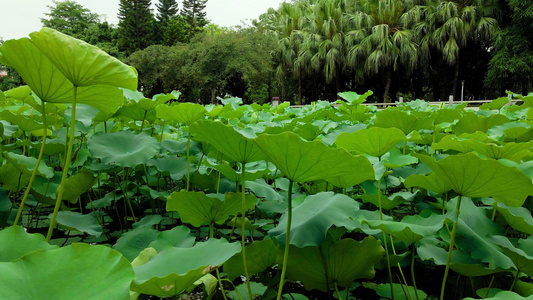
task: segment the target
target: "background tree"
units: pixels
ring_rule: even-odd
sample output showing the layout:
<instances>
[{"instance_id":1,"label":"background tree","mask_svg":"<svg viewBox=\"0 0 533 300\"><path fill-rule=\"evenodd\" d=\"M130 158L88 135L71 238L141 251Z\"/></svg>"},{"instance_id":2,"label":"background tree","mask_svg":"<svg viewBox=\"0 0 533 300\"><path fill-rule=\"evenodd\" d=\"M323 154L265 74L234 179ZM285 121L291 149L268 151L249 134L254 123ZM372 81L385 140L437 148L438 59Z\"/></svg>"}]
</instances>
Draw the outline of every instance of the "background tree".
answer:
<instances>
[{"instance_id":1,"label":"background tree","mask_svg":"<svg viewBox=\"0 0 533 300\"><path fill-rule=\"evenodd\" d=\"M208 0L184 0L182 4L182 8L180 14L184 17L185 21L190 25L191 31L190 37L194 36L197 33L206 25L208 24L208 20L206 18L205 7Z\"/></svg>"},{"instance_id":2,"label":"background tree","mask_svg":"<svg viewBox=\"0 0 533 300\"><path fill-rule=\"evenodd\" d=\"M150 0L120 0L118 17L119 19L118 30L118 43L121 50L125 51L127 55L150 46L154 40L154 29L155 19L150 8L151 2Z\"/></svg>"},{"instance_id":3,"label":"background tree","mask_svg":"<svg viewBox=\"0 0 533 300\"><path fill-rule=\"evenodd\" d=\"M99 15L91 12L90 10L79 4L73 1L68 0L63 2L53 1L54 5L52 6L48 6L49 12L44 14L48 17L41 19L43 26L51 28L74 37L79 38L85 37L85 32L89 27L99 23Z\"/></svg>"},{"instance_id":4,"label":"background tree","mask_svg":"<svg viewBox=\"0 0 533 300\"><path fill-rule=\"evenodd\" d=\"M488 73L486 79L486 84L497 88L503 95L504 89L508 89L526 94L533 86L533 2L526 0L506 0L507 5L506 10L509 14L509 19L496 34L495 51L495 56L491 59Z\"/></svg>"},{"instance_id":5,"label":"background tree","mask_svg":"<svg viewBox=\"0 0 533 300\"><path fill-rule=\"evenodd\" d=\"M158 32L158 39L157 39L159 43L164 43L164 38L169 26L171 21L177 17L179 9L176 0L159 0L159 3L156 4L157 10L157 22L158 26L156 28Z\"/></svg>"}]
</instances>

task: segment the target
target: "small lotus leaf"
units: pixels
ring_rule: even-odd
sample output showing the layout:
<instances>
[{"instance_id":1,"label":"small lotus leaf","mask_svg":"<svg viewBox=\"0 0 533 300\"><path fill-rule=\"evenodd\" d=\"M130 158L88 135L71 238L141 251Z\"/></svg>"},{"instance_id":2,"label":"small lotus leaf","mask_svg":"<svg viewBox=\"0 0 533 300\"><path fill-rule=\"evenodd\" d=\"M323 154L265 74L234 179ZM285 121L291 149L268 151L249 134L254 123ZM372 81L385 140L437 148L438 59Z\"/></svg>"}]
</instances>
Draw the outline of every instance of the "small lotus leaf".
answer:
<instances>
[{"instance_id":1,"label":"small lotus leaf","mask_svg":"<svg viewBox=\"0 0 533 300\"><path fill-rule=\"evenodd\" d=\"M172 248L157 254L150 259L149 262L134 269L136 278L131 285L132 290L140 293L162 297L169 297L177 295L189 288L199 279L211 271L214 267L222 265L226 261L241 250L240 244L236 243L229 243L225 240L210 239L206 242L197 243L193 248Z\"/></svg>"},{"instance_id":2,"label":"small lotus leaf","mask_svg":"<svg viewBox=\"0 0 533 300\"><path fill-rule=\"evenodd\" d=\"M186 125L190 125L196 121L201 120L205 118L206 110L202 105L191 103L178 103L180 104L168 106L166 105L161 105L156 108L156 112L157 118L166 121L174 122L178 122Z\"/></svg>"},{"instance_id":3,"label":"small lotus leaf","mask_svg":"<svg viewBox=\"0 0 533 300\"><path fill-rule=\"evenodd\" d=\"M31 252L38 250L51 250L59 247L54 246L47 243L45 238L40 234L30 234L25 231L25 229L20 226L11 226L0 231L0 262L11 262Z\"/></svg>"},{"instance_id":4,"label":"small lotus leaf","mask_svg":"<svg viewBox=\"0 0 533 300\"><path fill-rule=\"evenodd\" d=\"M131 261L137 257L141 251L149 247L149 245L159 236L159 231L153 229L149 227L142 227L129 231L123 234L112 248L120 252L130 261Z\"/></svg>"},{"instance_id":5,"label":"small lotus leaf","mask_svg":"<svg viewBox=\"0 0 533 300\"><path fill-rule=\"evenodd\" d=\"M4 120L9 122L14 125L16 125L22 130L26 132L28 132L42 129L43 125L38 122L34 119L26 116L20 115L15 114L7 110L5 110L0 113L0 117Z\"/></svg>"},{"instance_id":6,"label":"small lotus leaf","mask_svg":"<svg viewBox=\"0 0 533 300\"><path fill-rule=\"evenodd\" d=\"M256 282L250 282L250 287L252 294L250 298L248 291L246 283L244 283L236 287L237 291L230 291L227 296L231 299L235 300L246 299L256 299L257 297L261 297L265 292L267 289L267 287L260 283ZM236 292L238 291L239 293Z\"/></svg>"},{"instance_id":7,"label":"small lotus leaf","mask_svg":"<svg viewBox=\"0 0 533 300\"><path fill-rule=\"evenodd\" d=\"M35 168L37 164L37 159L33 157L29 157L22 155L17 154L10 152L6 152L2 154L20 173L27 174L31 174ZM44 162L40 162L37 172L38 175L43 176L47 178L52 178L54 174L52 168L47 166Z\"/></svg>"},{"instance_id":8,"label":"small lotus leaf","mask_svg":"<svg viewBox=\"0 0 533 300\"><path fill-rule=\"evenodd\" d=\"M190 229L185 226L178 226L169 230L160 232L156 239L152 242L149 246L153 248L158 252L175 247L184 248L188 248L193 246L195 242L195 237L190 234Z\"/></svg>"},{"instance_id":9,"label":"small lotus leaf","mask_svg":"<svg viewBox=\"0 0 533 300\"><path fill-rule=\"evenodd\" d=\"M361 278L373 278L375 273L374 266L381 260L385 253L379 241L372 237L367 237L363 241L358 242L352 239L345 239L337 241L328 240L322 247L311 247L299 248L292 245L290 250L287 268L287 278L300 281L307 290L316 289L326 292L328 287L333 288L333 281L342 286L348 288L352 286L354 280Z\"/></svg>"},{"instance_id":10,"label":"small lotus leaf","mask_svg":"<svg viewBox=\"0 0 533 300\"><path fill-rule=\"evenodd\" d=\"M289 179L295 182L305 182L323 179L334 178L346 175L355 174L359 174L359 183L374 178L374 174L372 166L366 157L362 156L354 156L343 149L336 149L328 147L320 141L305 142L297 135L290 132L284 133L275 135L263 134L257 137L255 141L271 162Z\"/></svg>"},{"instance_id":11,"label":"small lotus leaf","mask_svg":"<svg viewBox=\"0 0 533 300\"><path fill-rule=\"evenodd\" d=\"M503 204L495 202L493 205L504 218L509 226L516 230L529 234L533 234L533 218L531 214L530 210L523 207L510 207Z\"/></svg>"},{"instance_id":12,"label":"small lotus leaf","mask_svg":"<svg viewBox=\"0 0 533 300\"><path fill-rule=\"evenodd\" d=\"M531 246L533 241L530 237L526 240L519 240L519 247L515 247L509 240L507 237L501 236L493 236L492 239L493 242L501 247L505 253L513 262L517 270L521 272L525 273L530 276L533 276L533 252L528 247L524 247L524 245ZM525 243L522 241L526 241Z\"/></svg>"},{"instance_id":13,"label":"small lotus leaf","mask_svg":"<svg viewBox=\"0 0 533 300\"><path fill-rule=\"evenodd\" d=\"M76 243L69 246L52 250L32 252L13 262L0 262L0 288L3 298L8 299L70 299L74 297L82 299L129 299L129 289L130 283L134 278L134 273L130 264L119 252L105 246Z\"/></svg>"},{"instance_id":14,"label":"small lotus leaf","mask_svg":"<svg viewBox=\"0 0 533 300\"><path fill-rule=\"evenodd\" d=\"M497 201L510 206L521 206L527 196L533 194L533 185L530 178L516 168L506 166L495 160L490 160L483 159L476 155L471 153L450 156L438 161L431 157L420 155L416 155L420 160L426 164L434 171L438 178L450 186L457 193L467 197L492 197Z\"/></svg>"},{"instance_id":15,"label":"small lotus leaf","mask_svg":"<svg viewBox=\"0 0 533 300\"><path fill-rule=\"evenodd\" d=\"M66 179L65 183L65 187L63 197L63 199L72 203L76 203L79 197L90 189L96 181L96 179L91 172L82 171Z\"/></svg>"},{"instance_id":16,"label":"small lotus leaf","mask_svg":"<svg viewBox=\"0 0 533 300\"><path fill-rule=\"evenodd\" d=\"M332 192L323 192L310 196L306 197L303 203L293 209L293 216L291 224L290 243L300 248L310 246L319 246L324 242L328 229L335 224L338 227L345 227L349 229L353 229L357 226L354 219L358 216L359 204L350 197L340 194L335 194ZM287 219L286 212L280 219L278 226L269 231L269 235L275 237L282 246L285 242Z\"/></svg>"},{"instance_id":17,"label":"small lotus leaf","mask_svg":"<svg viewBox=\"0 0 533 300\"><path fill-rule=\"evenodd\" d=\"M99 237L103 231L101 224L100 226L95 216L91 213L86 215L76 212L68 211L59 211L57 217L57 223L63 227L69 230L75 230Z\"/></svg>"},{"instance_id":18,"label":"small lotus leaf","mask_svg":"<svg viewBox=\"0 0 533 300\"><path fill-rule=\"evenodd\" d=\"M158 158L154 158L147 162L147 166L154 166L159 172L168 173L173 180L178 181L182 179L187 173L187 164L188 162L186 157L166 156ZM191 174L194 170L191 166L190 170Z\"/></svg>"},{"instance_id":19,"label":"small lotus leaf","mask_svg":"<svg viewBox=\"0 0 533 300\"><path fill-rule=\"evenodd\" d=\"M359 130L352 133L341 133L335 142L338 147L343 148L349 151L353 151L359 154L367 154L376 157L380 157L392 149L396 145L401 142L406 140L405 134L400 130L396 128L385 128L373 127L371 128Z\"/></svg>"},{"instance_id":20,"label":"small lotus leaf","mask_svg":"<svg viewBox=\"0 0 533 300\"><path fill-rule=\"evenodd\" d=\"M436 234L443 226L447 219L446 215L431 214L428 218L419 215L411 216L406 216L400 221L402 222L382 220L363 220L360 222L368 224L372 229L379 229L388 234L408 244L414 244L424 238Z\"/></svg>"},{"instance_id":21,"label":"small lotus leaf","mask_svg":"<svg viewBox=\"0 0 533 300\"><path fill-rule=\"evenodd\" d=\"M92 155L101 159L104 164L115 164L121 167L134 167L140 164L143 164L156 155L159 149L159 144L156 138L152 137L145 133L136 134L130 131L121 131L112 133L98 133L94 135L89 139L88 144L89 149Z\"/></svg>"},{"instance_id":22,"label":"small lotus leaf","mask_svg":"<svg viewBox=\"0 0 533 300\"><path fill-rule=\"evenodd\" d=\"M248 274L252 276L263 271L275 264L279 248L271 239L266 239L261 241L256 241L246 246L246 259L248 270ZM229 259L224 265L224 271L228 276L231 281L245 273L243 265L242 252Z\"/></svg>"},{"instance_id":23,"label":"small lotus leaf","mask_svg":"<svg viewBox=\"0 0 533 300\"><path fill-rule=\"evenodd\" d=\"M167 211L178 211L183 222L191 224L196 227L200 227L201 225L213 223L222 224L230 217L228 216L235 214L241 210L241 194L232 194L226 195L224 202L215 197L210 197L201 192L191 192L183 190L171 194L167 201L166 207ZM256 199L253 195L246 195L246 207L250 209L254 207Z\"/></svg>"},{"instance_id":24,"label":"small lotus leaf","mask_svg":"<svg viewBox=\"0 0 533 300\"><path fill-rule=\"evenodd\" d=\"M244 136L234 129L219 122L207 121L198 121L190 126L190 130L194 134L194 138L200 141L209 143L228 158L236 162L245 163L260 160L264 157L258 146L250 139Z\"/></svg>"},{"instance_id":25,"label":"small lotus leaf","mask_svg":"<svg viewBox=\"0 0 533 300\"><path fill-rule=\"evenodd\" d=\"M488 298L483 298L486 300L530 300L532 296L525 296L527 297L521 296L521 295L511 291L501 291L492 297ZM477 298L473 298L469 297L467 298L462 299L464 300L474 300Z\"/></svg>"}]
</instances>

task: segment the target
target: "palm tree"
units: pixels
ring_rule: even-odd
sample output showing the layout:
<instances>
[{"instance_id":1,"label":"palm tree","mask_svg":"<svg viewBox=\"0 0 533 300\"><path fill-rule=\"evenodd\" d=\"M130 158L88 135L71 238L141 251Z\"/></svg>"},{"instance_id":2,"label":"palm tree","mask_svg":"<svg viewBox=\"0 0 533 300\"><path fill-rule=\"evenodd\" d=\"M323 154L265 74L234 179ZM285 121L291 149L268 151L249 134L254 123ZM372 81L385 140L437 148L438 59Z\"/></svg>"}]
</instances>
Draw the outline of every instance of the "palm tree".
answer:
<instances>
[{"instance_id":1,"label":"palm tree","mask_svg":"<svg viewBox=\"0 0 533 300\"><path fill-rule=\"evenodd\" d=\"M348 22L345 14L348 2L347 0L319 0L315 1L311 1L312 7L312 13L309 18L310 20L309 26L305 29L306 33L304 46L300 54L301 59L299 63L303 65L310 61L312 68L316 71L323 71L327 83L331 83L335 78L337 93L341 92L341 84L342 74L345 67L346 57L348 50L346 36L345 32L349 30L350 23Z\"/></svg>"},{"instance_id":2,"label":"palm tree","mask_svg":"<svg viewBox=\"0 0 533 300\"><path fill-rule=\"evenodd\" d=\"M408 28L404 22L405 15L415 5L414 1L408 0L403 1L391 0L368 0L366 1L358 1L363 13L367 15L370 21L371 27L366 36L363 38L351 48L348 57L351 65L363 65L364 72L368 74L376 74L380 72L385 72L385 90L383 96L383 103L387 102L393 73L397 71L402 64L409 72L413 71L417 65L418 61L418 46L416 42L415 35L411 28Z\"/></svg>"},{"instance_id":3,"label":"palm tree","mask_svg":"<svg viewBox=\"0 0 533 300\"><path fill-rule=\"evenodd\" d=\"M432 34L431 39L432 44L438 48L442 53L444 60L450 65L455 65L455 69L453 87L453 97L455 102L457 95L457 90L460 66L460 57L461 49L465 48L470 41L489 41L494 34L497 28L497 21L494 17L497 11L495 0L454 0L452 1L442 1L437 5L432 14L429 15L430 21L435 27Z\"/></svg>"}]
</instances>

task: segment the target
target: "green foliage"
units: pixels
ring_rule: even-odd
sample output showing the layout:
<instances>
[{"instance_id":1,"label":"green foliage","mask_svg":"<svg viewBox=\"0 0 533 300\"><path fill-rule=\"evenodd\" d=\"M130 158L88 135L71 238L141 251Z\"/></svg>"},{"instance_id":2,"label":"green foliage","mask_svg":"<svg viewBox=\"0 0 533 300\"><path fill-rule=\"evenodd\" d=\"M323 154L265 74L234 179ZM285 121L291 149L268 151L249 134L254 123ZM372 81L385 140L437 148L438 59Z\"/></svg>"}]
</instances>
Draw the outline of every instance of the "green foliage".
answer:
<instances>
[{"instance_id":1,"label":"green foliage","mask_svg":"<svg viewBox=\"0 0 533 300\"><path fill-rule=\"evenodd\" d=\"M153 44L154 38L155 19L151 11L151 0L121 0L119 4L119 9L118 16L119 20L118 29L118 39L119 49L129 55L134 52L145 48Z\"/></svg>"}]
</instances>

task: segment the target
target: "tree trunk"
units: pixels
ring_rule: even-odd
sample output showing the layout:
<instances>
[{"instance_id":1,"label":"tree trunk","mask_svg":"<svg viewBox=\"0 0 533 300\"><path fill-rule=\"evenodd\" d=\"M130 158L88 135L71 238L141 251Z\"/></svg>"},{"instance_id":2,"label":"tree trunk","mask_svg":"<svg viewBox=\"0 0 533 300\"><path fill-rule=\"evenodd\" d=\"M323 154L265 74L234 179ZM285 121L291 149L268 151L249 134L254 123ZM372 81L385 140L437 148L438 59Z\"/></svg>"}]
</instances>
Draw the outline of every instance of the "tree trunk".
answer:
<instances>
[{"instance_id":1,"label":"tree trunk","mask_svg":"<svg viewBox=\"0 0 533 300\"><path fill-rule=\"evenodd\" d=\"M302 105L302 82L301 75L299 72L298 77L298 105Z\"/></svg>"},{"instance_id":2,"label":"tree trunk","mask_svg":"<svg viewBox=\"0 0 533 300\"><path fill-rule=\"evenodd\" d=\"M453 88L453 101L455 102L459 100L458 98L459 98L457 94L458 92L457 88L458 86L459 75L460 63L460 59L459 55L458 55L456 60L454 77Z\"/></svg>"},{"instance_id":3,"label":"tree trunk","mask_svg":"<svg viewBox=\"0 0 533 300\"><path fill-rule=\"evenodd\" d=\"M214 104L215 102L215 97L216 95L214 87L211 91L211 103Z\"/></svg>"},{"instance_id":4,"label":"tree trunk","mask_svg":"<svg viewBox=\"0 0 533 300\"><path fill-rule=\"evenodd\" d=\"M385 91L383 97L383 103L388 103L388 95L392 79L392 73L389 68L386 73L387 78L386 79Z\"/></svg>"}]
</instances>

